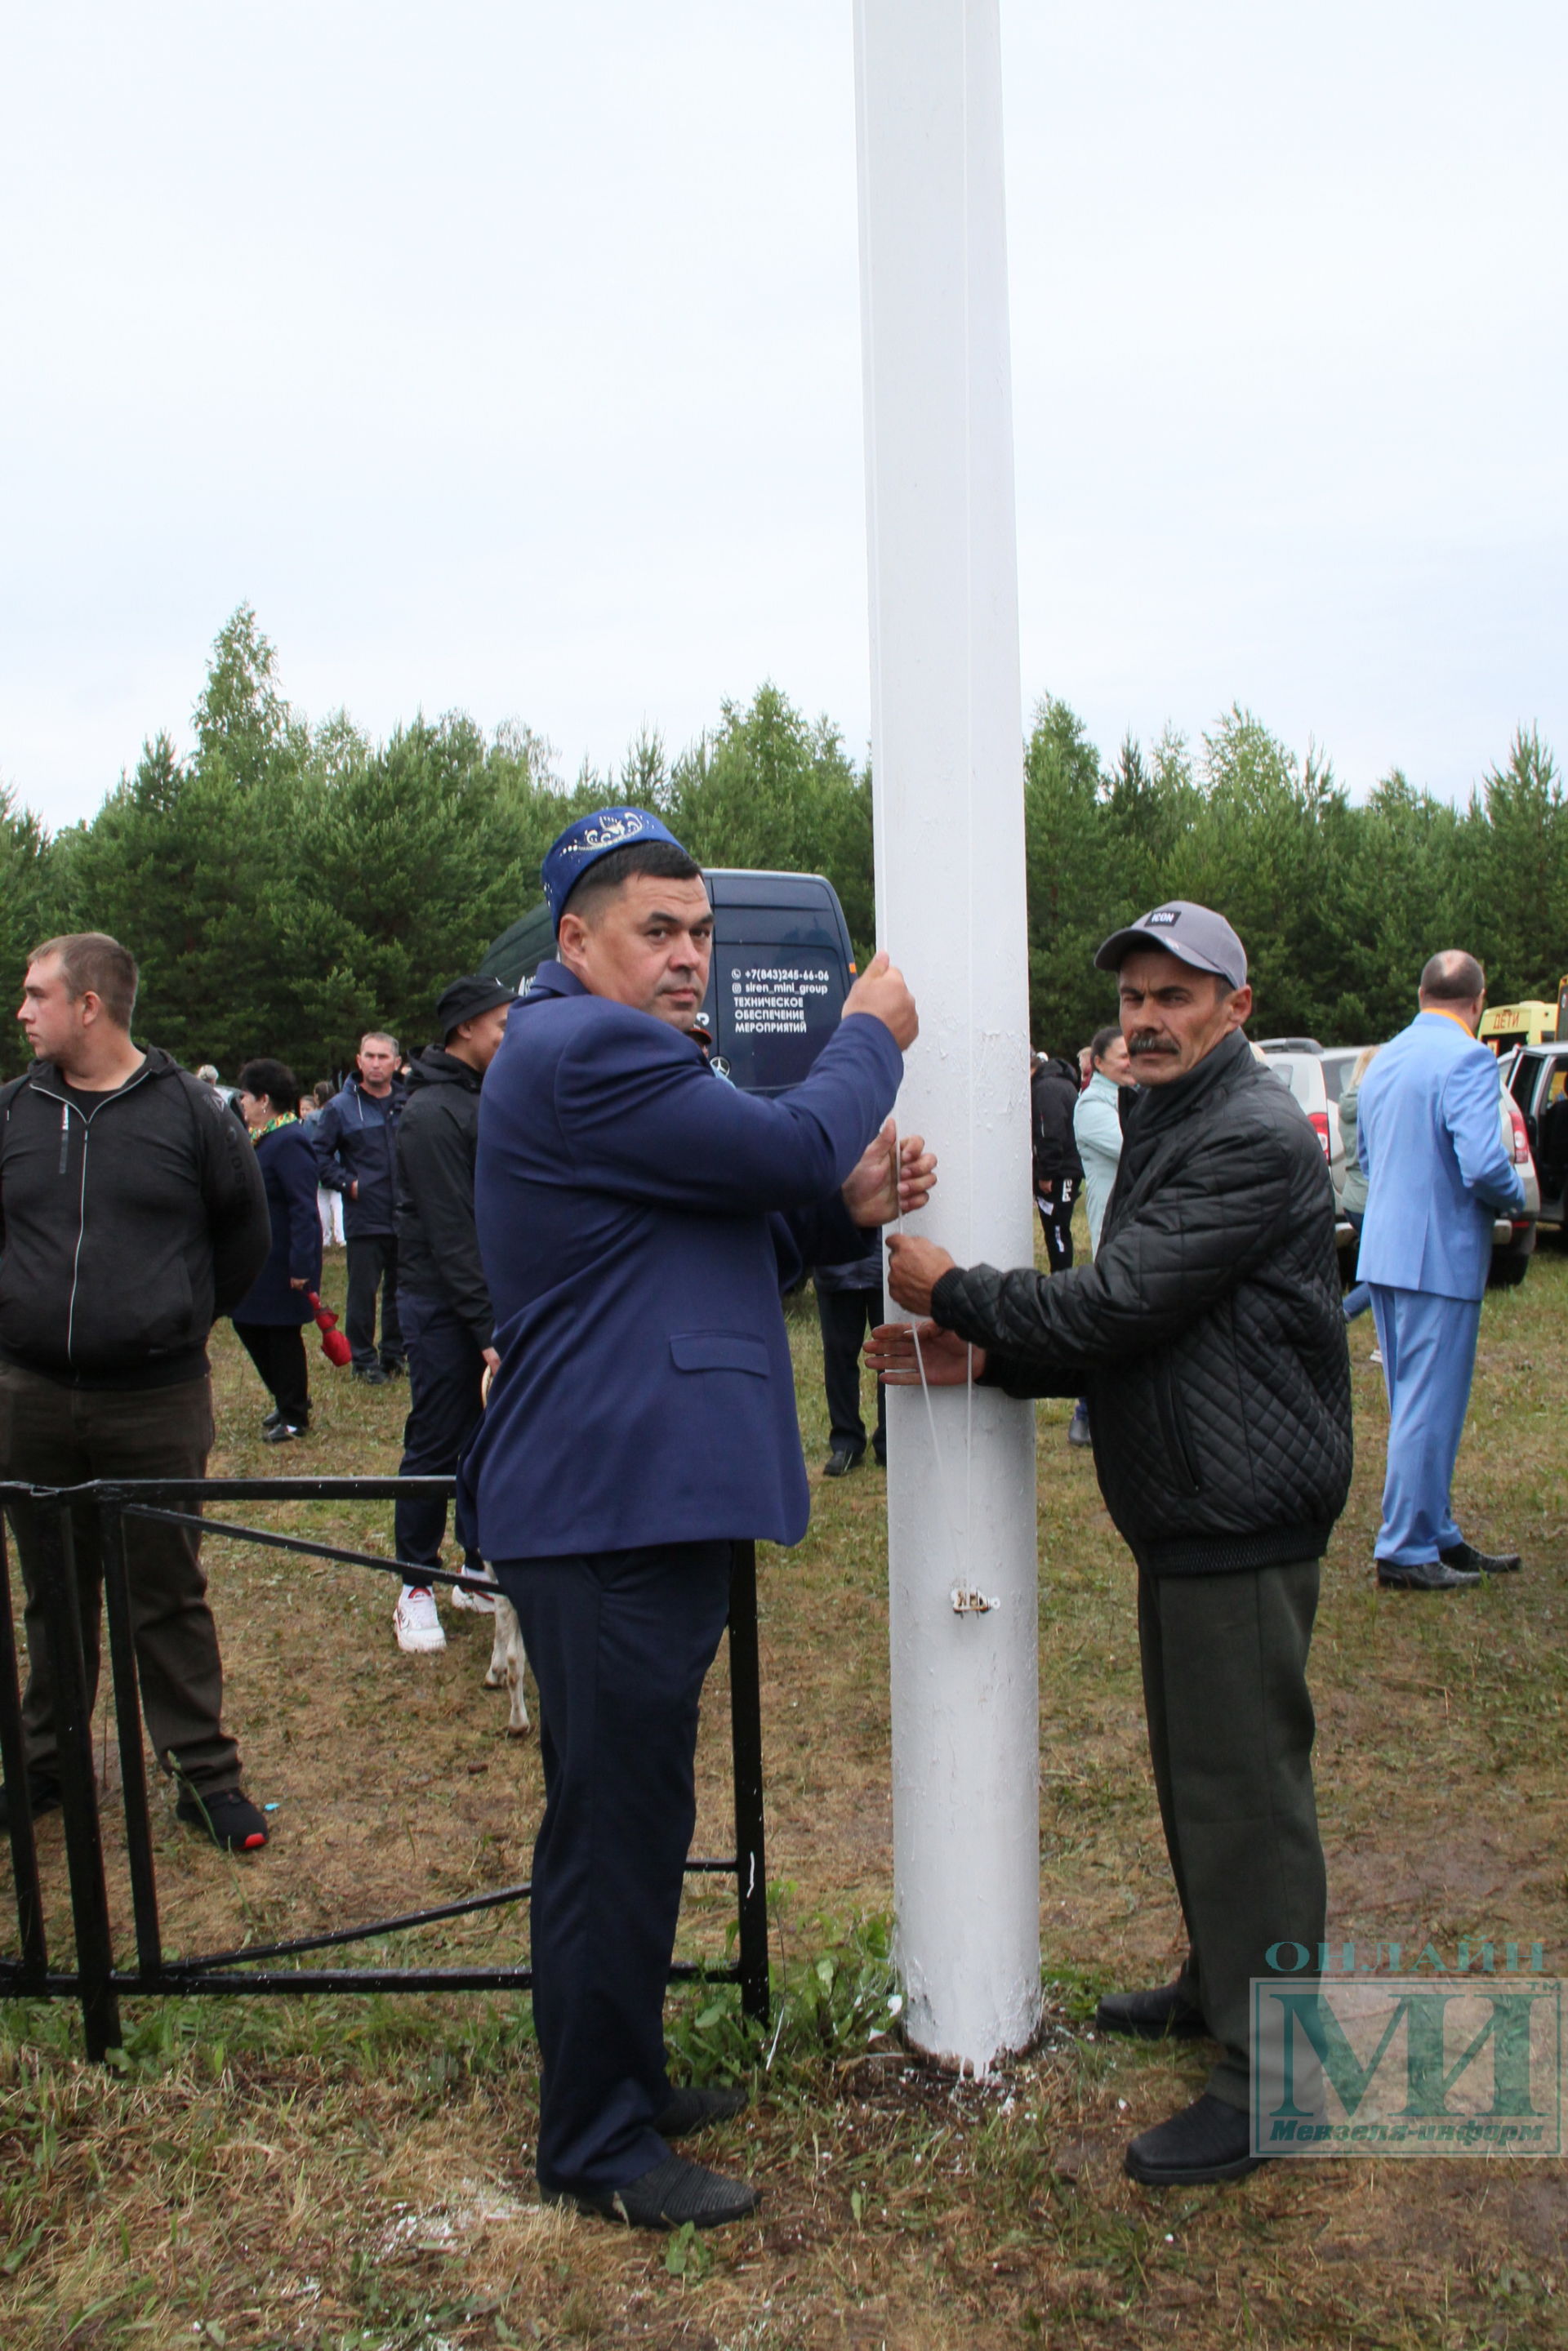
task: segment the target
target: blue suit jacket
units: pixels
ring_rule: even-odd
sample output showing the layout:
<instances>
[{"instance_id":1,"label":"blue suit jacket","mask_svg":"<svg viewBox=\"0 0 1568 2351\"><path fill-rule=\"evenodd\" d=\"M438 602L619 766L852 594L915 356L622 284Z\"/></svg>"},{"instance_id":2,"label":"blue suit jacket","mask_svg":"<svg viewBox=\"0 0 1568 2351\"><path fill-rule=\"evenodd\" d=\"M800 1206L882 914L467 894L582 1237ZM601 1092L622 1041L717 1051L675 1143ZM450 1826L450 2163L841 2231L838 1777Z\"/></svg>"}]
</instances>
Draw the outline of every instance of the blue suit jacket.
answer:
<instances>
[{"instance_id":1,"label":"blue suit jacket","mask_svg":"<svg viewBox=\"0 0 1568 2351\"><path fill-rule=\"evenodd\" d=\"M502 1364L462 1476L477 1503L481 1551L498 1560L753 1536L792 1544L805 1532L810 1510L779 1287L814 1256L851 1256L854 1231L835 1196L894 1102L903 1059L886 1025L866 1015L843 1019L802 1085L770 1100L745 1094L714 1078L691 1039L651 1016L591 995L559 965L546 963L514 1013L481 1096L475 1210Z\"/></svg>"},{"instance_id":2,"label":"blue suit jacket","mask_svg":"<svg viewBox=\"0 0 1568 2351\"><path fill-rule=\"evenodd\" d=\"M1522 1208L1522 1181L1502 1141L1497 1061L1455 1019L1425 1010L1368 1065L1358 1102L1359 1150L1369 1185L1358 1265L1359 1278L1371 1283L1462 1299L1479 1299L1486 1290L1494 1217Z\"/></svg>"}]
</instances>

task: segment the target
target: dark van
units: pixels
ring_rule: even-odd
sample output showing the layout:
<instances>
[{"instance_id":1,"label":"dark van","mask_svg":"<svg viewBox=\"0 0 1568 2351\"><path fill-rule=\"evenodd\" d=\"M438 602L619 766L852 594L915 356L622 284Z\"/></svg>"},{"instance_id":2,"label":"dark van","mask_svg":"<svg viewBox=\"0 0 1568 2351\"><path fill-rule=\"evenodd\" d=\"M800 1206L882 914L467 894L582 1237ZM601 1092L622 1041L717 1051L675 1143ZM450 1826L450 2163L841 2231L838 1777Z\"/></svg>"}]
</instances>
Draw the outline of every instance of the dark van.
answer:
<instances>
[{"instance_id":1,"label":"dark van","mask_svg":"<svg viewBox=\"0 0 1568 2351\"><path fill-rule=\"evenodd\" d=\"M715 914L713 962L706 1008L715 1042L715 1059L738 1088L761 1094L775 1094L801 1081L835 1026L856 968L841 907L831 882L821 875L711 868L704 872ZM554 937L548 906L542 904L503 933L482 957L480 970L525 988L540 963L554 956Z\"/></svg>"}]
</instances>

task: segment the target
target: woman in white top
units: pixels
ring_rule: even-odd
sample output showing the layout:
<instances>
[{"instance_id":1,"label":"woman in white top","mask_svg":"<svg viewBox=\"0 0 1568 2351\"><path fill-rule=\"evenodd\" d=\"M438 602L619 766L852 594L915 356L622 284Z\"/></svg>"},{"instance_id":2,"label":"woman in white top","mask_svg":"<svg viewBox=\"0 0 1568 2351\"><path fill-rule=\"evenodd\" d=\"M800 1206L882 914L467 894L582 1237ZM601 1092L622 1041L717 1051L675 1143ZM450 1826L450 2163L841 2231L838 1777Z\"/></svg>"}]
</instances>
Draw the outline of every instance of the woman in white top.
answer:
<instances>
[{"instance_id":1,"label":"woman in white top","mask_svg":"<svg viewBox=\"0 0 1568 2351\"><path fill-rule=\"evenodd\" d=\"M1090 1076L1073 1111L1074 1135L1083 1168L1091 1254L1096 1253L1105 1210L1115 1178L1122 1147L1120 1091L1134 1082L1129 1050L1119 1026L1109 1026L1097 1032L1089 1048ZM1091 1441L1087 1400L1080 1398L1069 1429L1069 1444L1087 1447Z\"/></svg>"}]
</instances>

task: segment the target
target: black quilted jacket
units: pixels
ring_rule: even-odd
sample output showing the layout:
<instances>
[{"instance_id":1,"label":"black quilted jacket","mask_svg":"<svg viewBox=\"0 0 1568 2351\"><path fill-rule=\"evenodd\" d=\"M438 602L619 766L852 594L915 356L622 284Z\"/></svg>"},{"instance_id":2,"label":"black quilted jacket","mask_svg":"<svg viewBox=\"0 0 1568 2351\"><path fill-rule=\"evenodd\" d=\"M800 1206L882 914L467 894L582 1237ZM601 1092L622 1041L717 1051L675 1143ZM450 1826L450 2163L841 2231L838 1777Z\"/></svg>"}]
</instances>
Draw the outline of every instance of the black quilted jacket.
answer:
<instances>
[{"instance_id":1,"label":"black quilted jacket","mask_svg":"<svg viewBox=\"0 0 1568 2351\"><path fill-rule=\"evenodd\" d=\"M989 1353L985 1379L1016 1395L1084 1394L1089 1398L1096 1473L1110 1513L1141 1566L1155 1574L1250 1569L1321 1555L1347 1496L1352 1463L1351 1394L1329 1176L1319 1140L1288 1090L1235 1034L1180 1080L1140 1095L1127 1121L1123 1153L1094 1262L1050 1278L980 1266L946 1274L934 1292L935 1319Z\"/></svg>"}]
</instances>

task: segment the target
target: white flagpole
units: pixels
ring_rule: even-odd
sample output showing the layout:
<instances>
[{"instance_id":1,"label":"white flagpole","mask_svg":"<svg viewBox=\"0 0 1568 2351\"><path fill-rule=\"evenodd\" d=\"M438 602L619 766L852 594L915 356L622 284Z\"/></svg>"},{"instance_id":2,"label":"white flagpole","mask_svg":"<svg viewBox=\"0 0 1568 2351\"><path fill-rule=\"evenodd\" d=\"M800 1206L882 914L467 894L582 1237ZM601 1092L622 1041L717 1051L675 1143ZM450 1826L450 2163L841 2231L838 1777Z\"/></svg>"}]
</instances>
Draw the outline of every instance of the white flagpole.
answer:
<instances>
[{"instance_id":1,"label":"white flagpole","mask_svg":"<svg viewBox=\"0 0 1568 2351\"><path fill-rule=\"evenodd\" d=\"M1022 764L998 0L855 0L878 934L913 983L923 1023L898 1108L901 1131L922 1132L940 1154L939 1187L920 1225L965 1263L1032 1261ZM890 1392L890 1583L896 1941L910 2039L933 2057L977 2069L1030 2043L1040 2019L1036 1512L1032 1408L992 1392Z\"/></svg>"}]
</instances>

